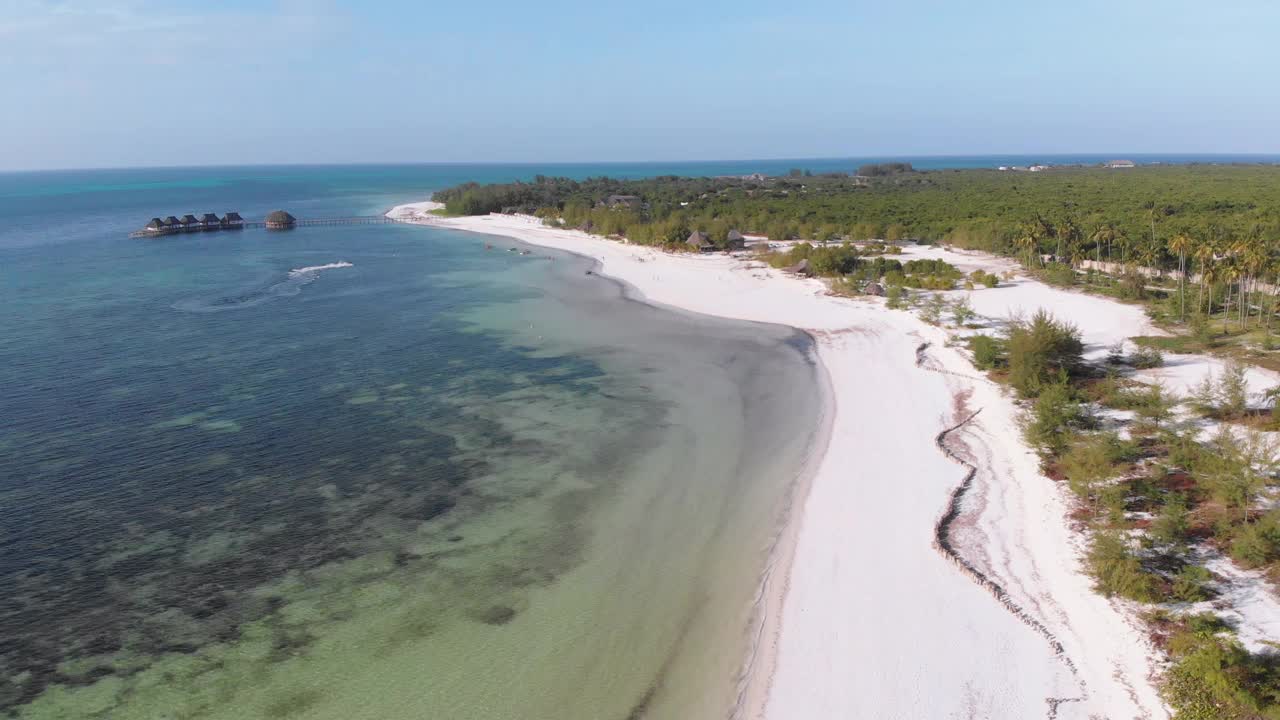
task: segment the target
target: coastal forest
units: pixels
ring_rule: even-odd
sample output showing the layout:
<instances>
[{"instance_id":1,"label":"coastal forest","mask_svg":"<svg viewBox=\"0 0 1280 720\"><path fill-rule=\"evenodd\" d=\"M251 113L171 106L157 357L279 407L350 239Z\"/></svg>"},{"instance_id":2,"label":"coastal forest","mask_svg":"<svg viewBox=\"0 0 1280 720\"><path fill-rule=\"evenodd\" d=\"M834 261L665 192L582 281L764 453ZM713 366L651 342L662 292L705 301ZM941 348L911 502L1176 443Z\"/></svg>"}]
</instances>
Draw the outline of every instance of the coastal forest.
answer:
<instances>
[{"instance_id":1,"label":"coastal forest","mask_svg":"<svg viewBox=\"0 0 1280 720\"><path fill-rule=\"evenodd\" d=\"M652 178L626 181L602 177L579 180L540 176L529 182L489 185L466 184L435 193L452 216L518 211L599 234L623 236L633 243L678 247L693 230L707 232L712 242L724 246L730 229L779 241L798 239L814 241L917 240L1034 259L1049 255L1066 264L1089 260L1175 269L1181 265L1198 272L1244 245L1280 241L1280 165L1176 165L1129 168L1057 167L1040 172L985 170L915 171L906 164L860 167L856 173L815 175L797 171L781 177ZM620 195L631 202L609 202Z\"/></svg>"}]
</instances>

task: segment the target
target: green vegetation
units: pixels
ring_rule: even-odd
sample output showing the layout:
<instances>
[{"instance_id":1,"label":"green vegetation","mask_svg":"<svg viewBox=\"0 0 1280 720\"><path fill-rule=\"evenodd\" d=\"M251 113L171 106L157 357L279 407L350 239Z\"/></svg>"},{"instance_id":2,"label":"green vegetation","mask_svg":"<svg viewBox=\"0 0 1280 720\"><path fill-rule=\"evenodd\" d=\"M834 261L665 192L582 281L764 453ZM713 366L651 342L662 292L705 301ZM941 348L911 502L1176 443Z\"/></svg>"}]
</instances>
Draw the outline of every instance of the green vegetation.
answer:
<instances>
[{"instance_id":1,"label":"green vegetation","mask_svg":"<svg viewBox=\"0 0 1280 720\"><path fill-rule=\"evenodd\" d=\"M1280 489L1275 445L1261 433L1223 431L1206 444L1199 441L1196 425L1172 423L1174 400L1163 387L1120 378L1117 367L1159 367L1164 358L1156 349L1142 346L1127 354L1122 344L1111 349L1105 376L1082 362L1079 332L1041 311L1029 320L1011 322L1001 338L979 333L966 339L976 366L1016 389L1029 402L1023 429L1027 442L1040 452L1046 474L1062 480L1080 502L1072 516L1092 530L1086 565L1099 593L1142 603L1197 603L1214 599L1217 579L1203 564L1199 549L1207 547L1229 555L1243 567L1259 569L1271 577L1280 576L1280 509L1258 509L1265 492ZM1177 720L1208 718L1280 718L1280 670L1274 657L1248 653L1213 616L1178 616L1165 612L1152 622L1173 663L1162 688ZM1242 367L1230 364L1219 376L1206 378L1189 403L1201 412L1219 419L1250 418ZM1125 435L1099 428L1091 403L1135 413Z\"/></svg>"},{"instance_id":2,"label":"green vegetation","mask_svg":"<svg viewBox=\"0 0 1280 720\"><path fill-rule=\"evenodd\" d=\"M627 238L629 242L679 248L692 230L706 231L715 245L725 247L730 229L763 234L773 240L919 242L944 243L1016 257L1047 282L1143 303L1156 321L1183 330L1182 336L1147 343L1164 351L1191 350L1228 354L1280 370L1280 343L1272 337L1280 269L1280 165L1192 165L1144 167L1121 173L1101 168L1065 167L1034 174L988 170L918 171L900 162L861 167L856 175L834 173L815 175L798 168L785 177L747 179L659 177L635 180L592 178L580 181L539 176L532 182L484 186L471 183L436 193L449 214L520 212L537 214L547 222ZM927 290L949 289L959 279L903 270L902 275L890 274L886 282ZM1084 260L1113 264L1112 275L1083 269ZM999 279L986 274L968 279L966 284L994 286ZM611 202L614 195L635 196L639 202Z\"/></svg>"},{"instance_id":3,"label":"green vegetation","mask_svg":"<svg viewBox=\"0 0 1280 720\"><path fill-rule=\"evenodd\" d=\"M1007 357L1005 349L1005 344L1001 339L983 334L977 334L968 339L969 350L973 353L975 366L981 369L990 371L1007 367Z\"/></svg>"},{"instance_id":4,"label":"green vegetation","mask_svg":"<svg viewBox=\"0 0 1280 720\"><path fill-rule=\"evenodd\" d=\"M1164 687L1166 698L1176 711L1175 720L1248 720L1280 718L1280 667L1273 656L1254 655L1247 652L1215 616L1201 615L1188 618L1176 624L1166 647L1174 663L1167 673Z\"/></svg>"},{"instance_id":5,"label":"green vegetation","mask_svg":"<svg viewBox=\"0 0 1280 720\"><path fill-rule=\"evenodd\" d=\"M1010 384L1024 397L1037 397L1046 386L1063 384L1078 374L1082 368L1083 345L1078 329L1068 323L1056 321L1051 314L1041 310L1034 315L1030 322L1017 321L1010 325L1006 346Z\"/></svg>"},{"instance_id":6,"label":"green vegetation","mask_svg":"<svg viewBox=\"0 0 1280 720\"><path fill-rule=\"evenodd\" d=\"M858 177L845 174L804 175L764 179L659 177L639 180L536 178L533 182L483 186L472 183L436 193L452 215L552 209L565 224L575 227L590 219L638 242L660 242L663 233L645 226L701 228L715 236L715 223L781 238L823 239L823 229L851 240L876 239L894 241L907 238L946 243L1032 259L1046 253L1073 266L1085 259L1138 264L1197 273L1214 268L1213 285L1224 283L1235 263L1250 277L1274 276L1241 253L1237 262L1211 250L1225 250L1238 243L1279 239L1280 213L1274 202L1280 190L1280 168L1272 166L1161 166L1119 173L1099 168L1059 168L1035 175L987 170L917 172L903 163L861 167ZM604 204L609 195L642 197L642 208L611 209ZM1187 312L1197 304L1183 292Z\"/></svg>"}]
</instances>

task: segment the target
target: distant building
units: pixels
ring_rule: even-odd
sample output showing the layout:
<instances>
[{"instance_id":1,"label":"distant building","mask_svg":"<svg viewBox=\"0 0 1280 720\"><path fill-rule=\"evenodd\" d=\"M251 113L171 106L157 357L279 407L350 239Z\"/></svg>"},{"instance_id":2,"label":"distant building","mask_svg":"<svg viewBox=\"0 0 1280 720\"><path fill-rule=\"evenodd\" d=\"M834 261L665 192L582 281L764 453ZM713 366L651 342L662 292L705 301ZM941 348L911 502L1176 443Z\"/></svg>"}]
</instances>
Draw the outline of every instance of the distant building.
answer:
<instances>
[{"instance_id":1,"label":"distant building","mask_svg":"<svg viewBox=\"0 0 1280 720\"><path fill-rule=\"evenodd\" d=\"M153 217L146 225L144 228L147 232L156 233L160 233L165 231L168 229L165 222L157 217Z\"/></svg>"},{"instance_id":2,"label":"distant building","mask_svg":"<svg viewBox=\"0 0 1280 720\"><path fill-rule=\"evenodd\" d=\"M180 221L182 228L185 229L199 229L200 221L192 214L185 214Z\"/></svg>"},{"instance_id":3,"label":"distant building","mask_svg":"<svg viewBox=\"0 0 1280 720\"><path fill-rule=\"evenodd\" d=\"M727 238L727 248L731 250L736 250L745 249L746 239L742 233L735 229L728 231Z\"/></svg>"},{"instance_id":4,"label":"distant building","mask_svg":"<svg viewBox=\"0 0 1280 720\"><path fill-rule=\"evenodd\" d=\"M1136 167L1135 162L1130 160L1112 160L1104 164L1108 168L1132 168Z\"/></svg>"},{"instance_id":5,"label":"distant building","mask_svg":"<svg viewBox=\"0 0 1280 720\"><path fill-rule=\"evenodd\" d=\"M181 221L175 216L171 215L164 219L164 225L171 230L177 230L181 229Z\"/></svg>"},{"instance_id":6,"label":"distant building","mask_svg":"<svg viewBox=\"0 0 1280 720\"><path fill-rule=\"evenodd\" d=\"M1029 172L1039 172L1044 171L1049 169L1049 166L1039 165L1033 165L1029 167Z\"/></svg>"},{"instance_id":7,"label":"distant building","mask_svg":"<svg viewBox=\"0 0 1280 720\"><path fill-rule=\"evenodd\" d=\"M296 218L287 212L282 210L276 210L267 215L265 219L265 225L267 229L277 230L292 229L296 224Z\"/></svg>"},{"instance_id":8,"label":"distant building","mask_svg":"<svg viewBox=\"0 0 1280 720\"><path fill-rule=\"evenodd\" d=\"M864 287L864 294L871 296L875 296L880 297L885 296L886 293L884 287L878 283L871 282Z\"/></svg>"},{"instance_id":9,"label":"distant building","mask_svg":"<svg viewBox=\"0 0 1280 720\"><path fill-rule=\"evenodd\" d=\"M231 229L239 229L243 228L244 221L238 212L228 212L221 221L224 228Z\"/></svg>"},{"instance_id":10,"label":"distant building","mask_svg":"<svg viewBox=\"0 0 1280 720\"><path fill-rule=\"evenodd\" d=\"M709 250L714 248L706 232L699 231L693 231L686 240L687 245L700 252Z\"/></svg>"},{"instance_id":11,"label":"distant building","mask_svg":"<svg viewBox=\"0 0 1280 720\"><path fill-rule=\"evenodd\" d=\"M1008 171L1010 167L1006 166L999 166L998 170L1003 171Z\"/></svg>"},{"instance_id":12,"label":"distant building","mask_svg":"<svg viewBox=\"0 0 1280 720\"><path fill-rule=\"evenodd\" d=\"M631 195L609 195L606 199L604 204L610 208L626 208L636 210L642 209L643 201L639 196Z\"/></svg>"},{"instance_id":13,"label":"distant building","mask_svg":"<svg viewBox=\"0 0 1280 720\"><path fill-rule=\"evenodd\" d=\"M217 215L213 213L204 213L200 222L204 230L212 230L221 229L221 221Z\"/></svg>"}]
</instances>

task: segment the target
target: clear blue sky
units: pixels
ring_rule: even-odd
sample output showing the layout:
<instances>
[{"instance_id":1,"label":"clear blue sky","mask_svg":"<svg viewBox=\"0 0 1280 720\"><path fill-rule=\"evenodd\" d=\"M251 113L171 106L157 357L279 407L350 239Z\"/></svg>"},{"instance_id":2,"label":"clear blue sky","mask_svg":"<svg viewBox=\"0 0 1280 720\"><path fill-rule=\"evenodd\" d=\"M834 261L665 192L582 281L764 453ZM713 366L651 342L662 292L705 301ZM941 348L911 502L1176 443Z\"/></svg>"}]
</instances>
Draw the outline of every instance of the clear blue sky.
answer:
<instances>
[{"instance_id":1,"label":"clear blue sky","mask_svg":"<svg viewBox=\"0 0 1280 720\"><path fill-rule=\"evenodd\" d=\"M1280 4L1269 0L1005 0L769 2L494 0L343 2L336 0L169 0L0 0L0 169L266 162L644 160L1043 152L1280 152L1280 95L1275 85L1280 63Z\"/></svg>"}]
</instances>

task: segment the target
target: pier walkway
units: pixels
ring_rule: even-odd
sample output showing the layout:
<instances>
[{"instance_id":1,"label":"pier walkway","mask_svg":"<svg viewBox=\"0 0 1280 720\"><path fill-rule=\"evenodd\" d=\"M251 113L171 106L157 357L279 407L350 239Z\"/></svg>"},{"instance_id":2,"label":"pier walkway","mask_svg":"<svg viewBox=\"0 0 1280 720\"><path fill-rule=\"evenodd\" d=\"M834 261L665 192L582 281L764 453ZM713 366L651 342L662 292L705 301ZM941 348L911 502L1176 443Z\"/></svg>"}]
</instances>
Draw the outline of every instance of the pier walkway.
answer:
<instances>
[{"instance_id":1,"label":"pier walkway","mask_svg":"<svg viewBox=\"0 0 1280 720\"><path fill-rule=\"evenodd\" d=\"M180 234L194 234L203 232L224 231L240 229L265 228L269 223L265 220L246 220L232 225L207 227L196 225L168 228L158 231L143 229L129 233L129 238L157 238ZM288 227L356 225L374 225L402 223L406 221L379 215L330 218L296 219Z\"/></svg>"}]
</instances>

